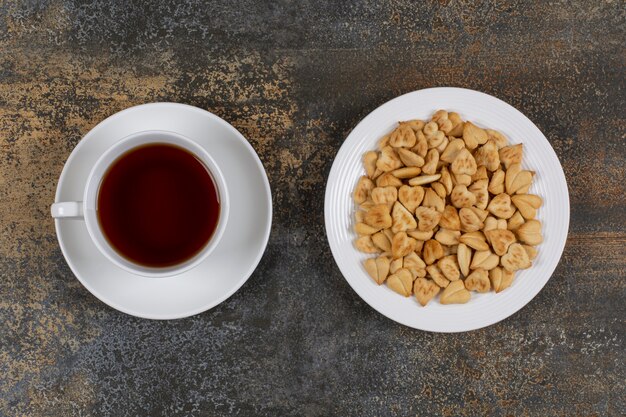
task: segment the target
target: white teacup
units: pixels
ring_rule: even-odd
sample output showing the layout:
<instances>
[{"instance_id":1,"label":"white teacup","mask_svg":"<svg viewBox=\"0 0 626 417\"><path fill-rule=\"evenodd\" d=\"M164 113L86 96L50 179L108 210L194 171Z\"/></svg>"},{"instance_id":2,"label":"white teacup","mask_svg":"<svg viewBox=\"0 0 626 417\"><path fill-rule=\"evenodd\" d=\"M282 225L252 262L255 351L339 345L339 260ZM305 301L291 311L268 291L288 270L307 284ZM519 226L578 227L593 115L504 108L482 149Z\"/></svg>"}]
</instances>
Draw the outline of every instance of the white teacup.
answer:
<instances>
[{"instance_id":1,"label":"white teacup","mask_svg":"<svg viewBox=\"0 0 626 417\"><path fill-rule=\"evenodd\" d=\"M83 201L59 202L52 204L51 209L52 217L56 218L84 220L89 234L96 247L112 262L121 268L135 274L150 277L166 277L180 274L193 268L202 262L216 247L225 230L229 211L229 200L225 180L218 166L206 150L195 142L181 135L172 132L154 130L139 132L122 138L111 147L97 160L88 177L84 192ZM160 268L142 266L128 260L113 249L102 232L97 215L97 200L100 185L104 175L112 163L125 152L138 146L155 143L172 144L187 150L198 158L208 169L218 192L218 200L220 204L220 215L214 232L211 238L202 250L192 258L177 265Z\"/></svg>"}]
</instances>

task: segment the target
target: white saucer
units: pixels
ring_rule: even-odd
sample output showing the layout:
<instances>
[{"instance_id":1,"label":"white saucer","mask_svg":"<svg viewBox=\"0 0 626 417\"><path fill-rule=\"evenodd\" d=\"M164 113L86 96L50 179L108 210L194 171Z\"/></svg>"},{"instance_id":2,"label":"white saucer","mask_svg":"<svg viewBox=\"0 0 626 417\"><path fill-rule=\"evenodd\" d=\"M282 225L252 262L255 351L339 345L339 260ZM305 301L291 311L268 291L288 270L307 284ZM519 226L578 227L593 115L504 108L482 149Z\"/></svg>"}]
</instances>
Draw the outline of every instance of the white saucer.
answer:
<instances>
[{"instance_id":1,"label":"white saucer","mask_svg":"<svg viewBox=\"0 0 626 417\"><path fill-rule=\"evenodd\" d=\"M556 154L543 134L526 116L505 102L484 93L460 88L430 88L409 93L396 98L380 106L361 121L345 140L334 161L330 172L325 195L325 220L327 236L333 255L344 277L361 298L380 313L397 322L418 329L437 332L458 332L476 329L493 324L510 316L527 304L545 285L557 266L565 245L569 223L569 196L564 174ZM531 268L518 272L511 287L500 293L473 294L469 303L460 305L442 305L435 299L425 307L419 306L415 297L403 298L385 286L378 286L367 274L361 262L368 256L357 251L352 241L356 238L353 228L355 206L352 199L352 192L360 176L364 174L362 156L366 151L375 149L379 139L393 129L399 120L426 119L439 109L457 111L463 119L472 121L480 126L498 130L505 134L513 144L524 142L523 166L536 172L530 192L541 196L545 204L537 211L537 219L541 221L544 240L538 247L538 255Z\"/></svg>"},{"instance_id":2,"label":"white saucer","mask_svg":"<svg viewBox=\"0 0 626 417\"><path fill-rule=\"evenodd\" d=\"M154 103L129 108L102 121L81 140L67 160L58 184L55 201L82 201L86 179L97 158L117 140L133 133L146 130L167 130L186 136L207 148L221 169L228 187L231 207L227 227L219 244L207 259L194 269L174 277L162 278L141 277L125 271L108 261L99 251L89 237L84 220L55 219L55 226L62 251L70 267L78 279L92 294L113 308L134 316L153 319L175 319L197 314L216 306L237 291L246 281L259 263L269 238L272 214L271 192L265 171L259 158L249 143L235 128L219 117L195 107L173 103Z\"/></svg>"}]
</instances>

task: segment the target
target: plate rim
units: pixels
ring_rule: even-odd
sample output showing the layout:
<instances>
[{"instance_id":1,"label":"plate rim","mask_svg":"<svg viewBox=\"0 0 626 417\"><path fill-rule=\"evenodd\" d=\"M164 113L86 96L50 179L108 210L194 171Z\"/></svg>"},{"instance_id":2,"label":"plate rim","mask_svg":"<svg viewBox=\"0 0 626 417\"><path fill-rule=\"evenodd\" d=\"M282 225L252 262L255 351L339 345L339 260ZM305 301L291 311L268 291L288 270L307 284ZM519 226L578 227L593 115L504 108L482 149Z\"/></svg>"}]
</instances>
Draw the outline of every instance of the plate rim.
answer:
<instances>
[{"instance_id":1,"label":"plate rim","mask_svg":"<svg viewBox=\"0 0 626 417\"><path fill-rule=\"evenodd\" d=\"M63 168L59 177L55 193L54 202L59 202L62 184L68 174L70 164L77 156L84 145L94 133L124 114L139 111L149 107L175 107L180 108L184 111L194 111L221 124L233 133L236 138L242 142L255 161L256 166L262 174L262 180L267 197L266 202L267 214L261 247L256 256L252 261L248 270L232 288L212 302L197 308L176 314L147 314L121 305L109 299L103 294L96 290L78 273L78 269L74 262L68 254L68 250L60 235L61 219L54 219L55 234L65 260L77 280L94 296L99 300L110 307L123 313L140 318L155 320L174 320L194 316L214 308L235 294L248 280L256 269L266 251L271 231L273 216L273 200L269 180L265 169L258 155L248 140L233 126L228 122L210 111L194 106L182 103L170 102L152 102L132 106L115 113L102 120L82 136L64 163ZM159 278L146 278L150 279L161 279ZM201 264L196 267L201 268ZM73 221L65 219L64 221Z\"/></svg>"},{"instance_id":2,"label":"plate rim","mask_svg":"<svg viewBox=\"0 0 626 417\"><path fill-rule=\"evenodd\" d=\"M324 204L324 215L326 236L333 258L343 277L355 293L368 305L377 312L391 320L404 326L418 330L436 333L459 333L477 330L494 325L514 315L531 302L541 291L552 277L561 260L566 244L569 232L571 208L570 204L569 189L561 161L545 135L525 114L504 100L483 92L466 88L445 86L425 88L408 92L393 98L381 104L366 115L354 126L343 141L335 156L326 182ZM353 134L360 126L365 124L379 112L396 102L404 99L409 96L427 92L453 92L483 96L487 99L496 101L500 105L511 109L516 113L538 132L541 138L546 142L551 153L558 163L558 168L557 172L563 181L565 197L564 201L565 229L564 237L558 247L558 259L550 271L549 275L526 302L494 320L474 326L467 326L461 329L456 329L431 327L427 328L415 326L405 321L401 321L375 306L368 300L364 298L346 276L346 272L337 258L338 243L331 240L329 230L332 229L330 219L330 203L332 199L331 191L332 187L331 180L335 176L334 173L340 169L337 158L342 152Z\"/></svg>"}]
</instances>

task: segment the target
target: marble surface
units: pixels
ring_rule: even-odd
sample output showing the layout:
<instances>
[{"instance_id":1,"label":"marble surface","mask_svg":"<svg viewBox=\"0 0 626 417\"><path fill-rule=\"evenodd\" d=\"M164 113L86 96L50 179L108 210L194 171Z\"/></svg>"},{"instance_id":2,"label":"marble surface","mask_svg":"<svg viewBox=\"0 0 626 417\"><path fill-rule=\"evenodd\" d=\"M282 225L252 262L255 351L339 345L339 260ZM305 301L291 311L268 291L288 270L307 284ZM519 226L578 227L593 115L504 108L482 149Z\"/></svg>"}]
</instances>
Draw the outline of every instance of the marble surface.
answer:
<instances>
[{"instance_id":1,"label":"marble surface","mask_svg":"<svg viewBox=\"0 0 626 417\"><path fill-rule=\"evenodd\" d=\"M626 194L625 52L625 9L619 1L491 2L457 1L302 1L51 1L0 2L0 416L207 416L560 415L626 415L625 362ZM323 204L325 180L335 154L352 127L369 112L392 97L417 89L450 85L481 90L511 103L537 124L551 142L565 169L571 200L570 234L562 261L544 290L520 312L496 325L470 333L445 335L416 331L391 322L367 306L348 286L334 263L324 235ZM81 137L102 119L132 105L157 101L181 102L207 109L228 120L247 137L265 165L273 191L274 223L267 251L256 272L240 291L216 309L190 318L165 322L137 319L118 312L98 301L73 277L58 247L48 209L64 162Z\"/></svg>"}]
</instances>

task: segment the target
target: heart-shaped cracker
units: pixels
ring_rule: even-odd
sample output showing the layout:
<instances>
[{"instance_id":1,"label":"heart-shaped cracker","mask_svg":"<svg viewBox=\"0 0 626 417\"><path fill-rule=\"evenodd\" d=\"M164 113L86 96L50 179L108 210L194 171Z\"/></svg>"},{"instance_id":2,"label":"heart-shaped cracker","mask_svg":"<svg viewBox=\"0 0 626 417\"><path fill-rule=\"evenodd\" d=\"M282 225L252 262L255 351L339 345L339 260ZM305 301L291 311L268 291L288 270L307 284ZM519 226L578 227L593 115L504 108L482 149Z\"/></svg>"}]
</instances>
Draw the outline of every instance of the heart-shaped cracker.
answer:
<instances>
[{"instance_id":1,"label":"heart-shaped cracker","mask_svg":"<svg viewBox=\"0 0 626 417\"><path fill-rule=\"evenodd\" d=\"M500 261L502 266L509 271L513 272L522 269L530 268L531 264L526 251L520 243L514 243L509 246L507 253L501 257Z\"/></svg>"},{"instance_id":2,"label":"heart-shaped cracker","mask_svg":"<svg viewBox=\"0 0 626 417\"><path fill-rule=\"evenodd\" d=\"M436 134L439 130L436 121L429 121L431 122L427 122L422 130L424 134L427 138Z\"/></svg>"},{"instance_id":3,"label":"heart-shaped cracker","mask_svg":"<svg viewBox=\"0 0 626 417\"><path fill-rule=\"evenodd\" d=\"M461 271L464 276L469 276L471 258L472 256L472 251L466 244L460 243L457 248L457 260L459 267Z\"/></svg>"},{"instance_id":4,"label":"heart-shaped cracker","mask_svg":"<svg viewBox=\"0 0 626 417\"><path fill-rule=\"evenodd\" d=\"M417 154L407 149L401 148L397 150L397 152L399 157L404 164L408 167L421 167L425 164L424 158Z\"/></svg>"},{"instance_id":5,"label":"heart-shaped cracker","mask_svg":"<svg viewBox=\"0 0 626 417\"><path fill-rule=\"evenodd\" d=\"M424 195L424 191L423 187L419 186L412 186L402 185L398 191L398 198L400 202L409 212L414 213L416 208L420 205L423 199Z\"/></svg>"},{"instance_id":6,"label":"heart-shaped cracker","mask_svg":"<svg viewBox=\"0 0 626 417\"><path fill-rule=\"evenodd\" d=\"M445 186L440 182L433 182L435 183L431 183L431 187L436 193L439 197L445 200L447 194Z\"/></svg>"},{"instance_id":7,"label":"heart-shaped cracker","mask_svg":"<svg viewBox=\"0 0 626 417\"><path fill-rule=\"evenodd\" d=\"M376 163L377 168L384 172L389 172L402 167L402 163L395 150L390 146L385 146L381 151L381 152Z\"/></svg>"},{"instance_id":8,"label":"heart-shaped cracker","mask_svg":"<svg viewBox=\"0 0 626 417\"><path fill-rule=\"evenodd\" d=\"M505 173L502 169L498 169L493 173L489 183L488 190L490 193L495 195L499 194L504 193L505 190L504 185L505 177Z\"/></svg>"},{"instance_id":9,"label":"heart-shaped cracker","mask_svg":"<svg viewBox=\"0 0 626 417\"><path fill-rule=\"evenodd\" d=\"M451 165L451 171L456 175L464 174L472 176L477 170L477 165L475 160L471 153L466 149L461 149L457 154L455 159Z\"/></svg>"},{"instance_id":10,"label":"heart-shaped cracker","mask_svg":"<svg viewBox=\"0 0 626 417\"><path fill-rule=\"evenodd\" d=\"M494 251L498 256L502 256L506 254L509 246L516 241L516 237L511 231L507 230L496 229L485 232L485 234L491 245Z\"/></svg>"},{"instance_id":11,"label":"heart-shaped cracker","mask_svg":"<svg viewBox=\"0 0 626 417\"><path fill-rule=\"evenodd\" d=\"M498 131L490 129L485 129L489 139L494 141L499 149L504 147L508 145L508 140L505 135Z\"/></svg>"},{"instance_id":12,"label":"heart-shaped cracker","mask_svg":"<svg viewBox=\"0 0 626 417\"><path fill-rule=\"evenodd\" d=\"M373 227L361 222L355 224L354 230L355 230L357 234L362 235L372 235L376 233L379 229L375 227Z\"/></svg>"},{"instance_id":13,"label":"heart-shaped cracker","mask_svg":"<svg viewBox=\"0 0 626 417\"><path fill-rule=\"evenodd\" d=\"M399 258L391 260L390 265L390 273L393 274L403 267L403 258Z\"/></svg>"},{"instance_id":14,"label":"heart-shaped cracker","mask_svg":"<svg viewBox=\"0 0 626 417\"><path fill-rule=\"evenodd\" d=\"M411 230L406 233L411 237L412 237L418 241L422 241L423 242L428 240L432 238L434 233L432 230L428 231Z\"/></svg>"},{"instance_id":15,"label":"heart-shaped cracker","mask_svg":"<svg viewBox=\"0 0 626 417\"><path fill-rule=\"evenodd\" d=\"M421 169L418 167L404 167L391 171L391 172L394 176L400 179L407 179L412 178L419 175L421 173Z\"/></svg>"},{"instance_id":16,"label":"heart-shaped cracker","mask_svg":"<svg viewBox=\"0 0 626 417\"><path fill-rule=\"evenodd\" d=\"M467 148L471 150L475 149L478 145L482 145L488 140L488 136L485 130L475 125L470 121L466 121L464 125L463 135L463 139L465 142Z\"/></svg>"},{"instance_id":17,"label":"heart-shaped cracker","mask_svg":"<svg viewBox=\"0 0 626 417\"><path fill-rule=\"evenodd\" d=\"M444 212L445 202L444 198L440 197L432 188L427 188L425 192L424 198L421 206L427 207L431 207L440 212Z\"/></svg>"},{"instance_id":18,"label":"heart-shaped cracker","mask_svg":"<svg viewBox=\"0 0 626 417\"><path fill-rule=\"evenodd\" d=\"M446 166L442 166L440 172L441 177L440 177L439 181L444 187L446 191L446 195L450 195L454 186L453 182L452 181L451 175L448 170Z\"/></svg>"},{"instance_id":19,"label":"heart-shaped cracker","mask_svg":"<svg viewBox=\"0 0 626 417\"><path fill-rule=\"evenodd\" d=\"M460 231L461 227L460 219L457 212L456 208L448 204L445 208L439 221L439 226L445 229L456 231Z\"/></svg>"},{"instance_id":20,"label":"heart-shaped cracker","mask_svg":"<svg viewBox=\"0 0 626 417\"><path fill-rule=\"evenodd\" d=\"M487 173L487 170L485 166L480 166L480 164L477 168L476 173L471 176L471 181L472 183L482 179L489 179L489 177Z\"/></svg>"},{"instance_id":21,"label":"heart-shaped cracker","mask_svg":"<svg viewBox=\"0 0 626 417\"><path fill-rule=\"evenodd\" d=\"M368 273L374 280L380 286L386 279L389 273L390 263L390 259L384 256L380 256L377 258L373 258L367 259L364 263L365 268Z\"/></svg>"},{"instance_id":22,"label":"heart-shaped cracker","mask_svg":"<svg viewBox=\"0 0 626 417\"><path fill-rule=\"evenodd\" d=\"M435 239L443 245L451 246L458 245L460 236L461 236L461 232L442 228L440 228L435 235Z\"/></svg>"},{"instance_id":23,"label":"heart-shaped cracker","mask_svg":"<svg viewBox=\"0 0 626 417\"><path fill-rule=\"evenodd\" d=\"M377 177L376 182L376 186L379 187L384 187L389 186L400 187L402 184L402 180L394 176L391 172L387 172Z\"/></svg>"},{"instance_id":24,"label":"heart-shaped cracker","mask_svg":"<svg viewBox=\"0 0 626 417\"><path fill-rule=\"evenodd\" d=\"M470 269L474 270L480 268L486 270L490 270L498 266L500 258L489 250L483 251L477 251L475 252L470 265Z\"/></svg>"},{"instance_id":25,"label":"heart-shaped cracker","mask_svg":"<svg viewBox=\"0 0 626 417\"><path fill-rule=\"evenodd\" d=\"M462 137L464 125L464 121L463 121L458 113L454 112L448 112L448 118L451 122L453 126L448 135L455 138Z\"/></svg>"},{"instance_id":26,"label":"heart-shaped cracker","mask_svg":"<svg viewBox=\"0 0 626 417\"><path fill-rule=\"evenodd\" d=\"M425 125L425 121L418 119L414 119L406 121L401 121L399 122L399 126L407 126L409 127L415 132L421 131Z\"/></svg>"},{"instance_id":27,"label":"heart-shaped cracker","mask_svg":"<svg viewBox=\"0 0 626 417\"><path fill-rule=\"evenodd\" d=\"M391 227L392 223L389 206L385 204L378 204L372 206L365 214L363 217L364 223L365 223L380 230L385 228Z\"/></svg>"},{"instance_id":28,"label":"heart-shaped cracker","mask_svg":"<svg viewBox=\"0 0 626 417\"><path fill-rule=\"evenodd\" d=\"M457 281L460 277L460 272L457 261L457 255L449 255L444 257L437 262L437 265L446 278L450 281Z\"/></svg>"},{"instance_id":29,"label":"heart-shaped cracker","mask_svg":"<svg viewBox=\"0 0 626 417\"><path fill-rule=\"evenodd\" d=\"M425 262L414 252L410 253L404 257L403 262L403 267L409 269L414 269L418 270L427 268Z\"/></svg>"},{"instance_id":30,"label":"heart-shaped cracker","mask_svg":"<svg viewBox=\"0 0 626 417\"><path fill-rule=\"evenodd\" d=\"M361 204L366 201L369 195L370 191L376 188L372 180L365 176L361 176L359 180L353 194L353 199L357 204Z\"/></svg>"},{"instance_id":31,"label":"heart-shaped cracker","mask_svg":"<svg viewBox=\"0 0 626 417\"><path fill-rule=\"evenodd\" d=\"M461 208L459 211L459 216L461 224L461 230L465 232L472 232L480 230L484 225L482 221L478 216L472 209L468 208Z\"/></svg>"},{"instance_id":32,"label":"heart-shaped cracker","mask_svg":"<svg viewBox=\"0 0 626 417\"><path fill-rule=\"evenodd\" d=\"M482 223L483 223L489 214L489 212L485 210L483 210L475 206L470 207L470 209L475 213Z\"/></svg>"},{"instance_id":33,"label":"heart-shaped cracker","mask_svg":"<svg viewBox=\"0 0 626 417\"><path fill-rule=\"evenodd\" d=\"M429 231L433 230L435 226L439 223L442 214L433 208L420 206L415 210L415 214L418 219L418 229L421 231Z\"/></svg>"},{"instance_id":34,"label":"heart-shaped cracker","mask_svg":"<svg viewBox=\"0 0 626 417\"><path fill-rule=\"evenodd\" d=\"M416 138L414 130L410 126L404 125L399 125L391 134L389 139L389 143L392 147L399 148L403 147L405 148L409 148L413 147L416 143Z\"/></svg>"},{"instance_id":35,"label":"heart-shaped cracker","mask_svg":"<svg viewBox=\"0 0 626 417\"><path fill-rule=\"evenodd\" d=\"M472 176L471 175L463 174L457 174L451 173L451 177L453 185L461 185L470 186L472 179L471 181Z\"/></svg>"},{"instance_id":36,"label":"heart-shaped cracker","mask_svg":"<svg viewBox=\"0 0 626 417\"><path fill-rule=\"evenodd\" d=\"M442 154L441 153L440 159L445 162L450 164L455 160L458 154L461 150L465 148L465 142L461 139L453 139L449 141L449 142Z\"/></svg>"},{"instance_id":37,"label":"heart-shaped cracker","mask_svg":"<svg viewBox=\"0 0 626 417\"><path fill-rule=\"evenodd\" d=\"M471 184L468 189L471 193L475 195L476 199L474 204L479 208L483 210L487 208L489 202L488 181L487 179L480 179Z\"/></svg>"},{"instance_id":38,"label":"heart-shaped cracker","mask_svg":"<svg viewBox=\"0 0 626 417\"><path fill-rule=\"evenodd\" d=\"M416 145L410 149L413 152L424 158L426 157L428 149L428 142L423 132L421 130L416 132Z\"/></svg>"},{"instance_id":39,"label":"heart-shaped cracker","mask_svg":"<svg viewBox=\"0 0 626 417\"><path fill-rule=\"evenodd\" d=\"M393 258L402 258L415 250L416 240L410 237L404 232L399 232L394 235L392 242L392 254Z\"/></svg>"},{"instance_id":40,"label":"heart-shaped cracker","mask_svg":"<svg viewBox=\"0 0 626 417\"><path fill-rule=\"evenodd\" d=\"M445 277L437 265L434 264L429 266L426 269L427 273L439 287L444 288L448 286L450 281Z\"/></svg>"},{"instance_id":41,"label":"heart-shaped cracker","mask_svg":"<svg viewBox=\"0 0 626 417\"><path fill-rule=\"evenodd\" d=\"M514 272L505 269L500 267L497 267L489 271L489 277L492 287L496 293L498 293L509 287L512 283L514 278Z\"/></svg>"},{"instance_id":42,"label":"heart-shaped cracker","mask_svg":"<svg viewBox=\"0 0 626 417\"><path fill-rule=\"evenodd\" d=\"M468 290L483 293L489 292L491 286L487 270L481 269L475 269L465 280L465 286Z\"/></svg>"},{"instance_id":43,"label":"heart-shaped cracker","mask_svg":"<svg viewBox=\"0 0 626 417\"><path fill-rule=\"evenodd\" d=\"M417 278L413 285L413 291L415 295L417 300L422 306L426 306L430 300L431 300L440 292L440 287L431 280L424 278Z\"/></svg>"},{"instance_id":44,"label":"heart-shaped cracker","mask_svg":"<svg viewBox=\"0 0 626 417\"><path fill-rule=\"evenodd\" d=\"M520 163L516 164L513 164L507 169L505 177L505 187L506 191L510 196L516 193L521 194L525 194L528 190L532 181L533 173L529 171L522 170Z\"/></svg>"},{"instance_id":45,"label":"heart-shaped cracker","mask_svg":"<svg viewBox=\"0 0 626 417\"><path fill-rule=\"evenodd\" d=\"M393 186L388 186L384 187L375 187L371 192L371 196L374 203L379 204L383 204L387 205L391 207L398 197L398 189Z\"/></svg>"},{"instance_id":46,"label":"heart-shaped cracker","mask_svg":"<svg viewBox=\"0 0 626 417\"><path fill-rule=\"evenodd\" d=\"M372 242L379 248L384 252L390 252L391 250L391 241L387 235L382 231L372 235Z\"/></svg>"},{"instance_id":47,"label":"heart-shaped cracker","mask_svg":"<svg viewBox=\"0 0 626 417\"><path fill-rule=\"evenodd\" d=\"M474 154L475 161L478 166L485 166L487 170L492 171L492 172L496 170L500 167L500 161L498 149L496 144L493 140L488 140L485 144L477 149Z\"/></svg>"},{"instance_id":48,"label":"heart-shaped cracker","mask_svg":"<svg viewBox=\"0 0 626 417\"><path fill-rule=\"evenodd\" d=\"M372 179L375 177L376 169L376 162L378 158L378 153L374 151L369 151L364 154L363 159L363 163L366 170L367 176Z\"/></svg>"},{"instance_id":49,"label":"heart-shaped cracker","mask_svg":"<svg viewBox=\"0 0 626 417\"><path fill-rule=\"evenodd\" d=\"M448 137L444 135L443 138L443 139L439 145L435 148L439 153L440 156L442 152L443 152L449 143L449 139Z\"/></svg>"},{"instance_id":50,"label":"heart-shaped cracker","mask_svg":"<svg viewBox=\"0 0 626 417\"><path fill-rule=\"evenodd\" d=\"M520 144L503 147L499 151L500 162L504 165L507 170L511 164L521 163L522 159L523 150L523 146L520 142Z\"/></svg>"},{"instance_id":51,"label":"heart-shaped cracker","mask_svg":"<svg viewBox=\"0 0 626 417\"><path fill-rule=\"evenodd\" d=\"M541 232L541 224L538 220L532 219L527 221L523 224L517 228L516 233L519 240L527 244L532 246L540 244L543 240Z\"/></svg>"},{"instance_id":52,"label":"heart-shaped cracker","mask_svg":"<svg viewBox=\"0 0 626 417\"><path fill-rule=\"evenodd\" d=\"M459 241L476 250L483 251L488 250L489 246L487 242L484 234L480 231L475 231L473 232L466 233L460 236Z\"/></svg>"},{"instance_id":53,"label":"heart-shaped cracker","mask_svg":"<svg viewBox=\"0 0 626 417\"><path fill-rule=\"evenodd\" d=\"M423 185L431 183L441 178L441 174L436 174L432 175L421 175L413 178L409 180L409 185L414 186Z\"/></svg>"},{"instance_id":54,"label":"heart-shaped cracker","mask_svg":"<svg viewBox=\"0 0 626 417\"><path fill-rule=\"evenodd\" d=\"M396 201L393 207L392 212L392 220L393 218L392 231L395 233L403 231L410 230L417 228L417 223L413 215L398 201Z\"/></svg>"},{"instance_id":55,"label":"heart-shaped cracker","mask_svg":"<svg viewBox=\"0 0 626 417\"><path fill-rule=\"evenodd\" d=\"M535 219L537 209L540 208L543 202L542 198L536 195L530 194L522 194L520 195L515 195L511 197L512 202L517 208L522 216L526 219Z\"/></svg>"},{"instance_id":56,"label":"heart-shaped cracker","mask_svg":"<svg viewBox=\"0 0 626 417\"><path fill-rule=\"evenodd\" d=\"M470 292L465 288L463 280L458 280L450 283L444 290L441 294L440 299L440 304L460 304L467 303L471 297Z\"/></svg>"},{"instance_id":57,"label":"heart-shaped cracker","mask_svg":"<svg viewBox=\"0 0 626 417\"><path fill-rule=\"evenodd\" d=\"M523 246L527 253L529 258L531 261L535 259L538 254L538 252L536 248L532 246L523 244L522 246Z\"/></svg>"},{"instance_id":58,"label":"heart-shaped cracker","mask_svg":"<svg viewBox=\"0 0 626 417\"><path fill-rule=\"evenodd\" d=\"M444 143L447 139L444 132L440 131L438 131L431 135L426 135L427 141L428 139L428 144L429 148L433 149L437 149L439 152L440 147L443 151L447 145L448 144Z\"/></svg>"},{"instance_id":59,"label":"heart-shaped cracker","mask_svg":"<svg viewBox=\"0 0 626 417\"><path fill-rule=\"evenodd\" d=\"M514 231L522 225L525 221L523 217L519 211L516 211L513 216L509 219L507 221L507 229L510 230Z\"/></svg>"},{"instance_id":60,"label":"heart-shaped cracker","mask_svg":"<svg viewBox=\"0 0 626 417\"><path fill-rule=\"evenodd\" d=\"M366 253L379 253L380 249L374 244L370 235L365 235L367 236L362 236L355 240L355 247L360 251Z\"/></svg>"},{"instance_id":61,"label":"heart-shaped cracker","mask_svg":"<svg viewBox=\"0 0 626 417\"><path fill-rule=\"evenodd\" d=\"M444 256L444 252L443 248L439 242L432 239L425 242L422 252L423 252L423 259L428 266L432 264Z\"/></svg>"},{"instance_id":62,"label":"heart-shaped cracker","mask_svg":"<svg viewBox=\"0 0 626 417\"><path fill-rule=\"evenodd\" d=\"M413 279L412 275L409 270L402 268L395 273L389 276L386 282L388 287L394 291L406 297L410 296L412 291L413 283Z\"/></svg>"},{"instance_id":63,"label":"heart-shaped cracker","mask_svg":"<svg viewBox=\"0 0 626 417\"><path fill-rule=\"evenodd\" d=\"M476 195L469 191L465 185L456 185L453 189L450 198L450 200L455 207L460 208L466 207L470 207L476 203Z\"/></svg>"},{"instance_id":64,"label":"heart-shaped cracker","mask_svg":"<svg viewBox=\"0 0 626 417\"><path fill-rule=\"evenodd\" d=\"M511 199L509 195L505 193L501 193L494 197L490 202L487 208L488 211L500 218L505 219L509 219L515 212L515 208L511 204Z\"/></svg>"},{"instance_id":65,"label":"heart-shaped cracker","mask_svg":"<svg viewBox=\"0 0 626 417\"><path fill-rule=\"evenodd\" d=\"M490 215L482 222L484 222L484 226L482 230L484 234L485 233L490 230L494 230L499 228L498 225L498 219ZM506 229L506 227L503 228ZM506 225L506 220L505 223Z\"/></svg>"},{"instance_id":66,"label":"heart-shaped cracker","mask_svg":"<svg viewBox=\"0 0 626 417\"><path fill-rule=\"evenodd\" d=\"M424 174L430 175L434 175L436 172L437 165L439 161L439 152L435 149L430 149L427 154L425 158L425 162L421 169Z\"/></svg>"}]
</instances>

